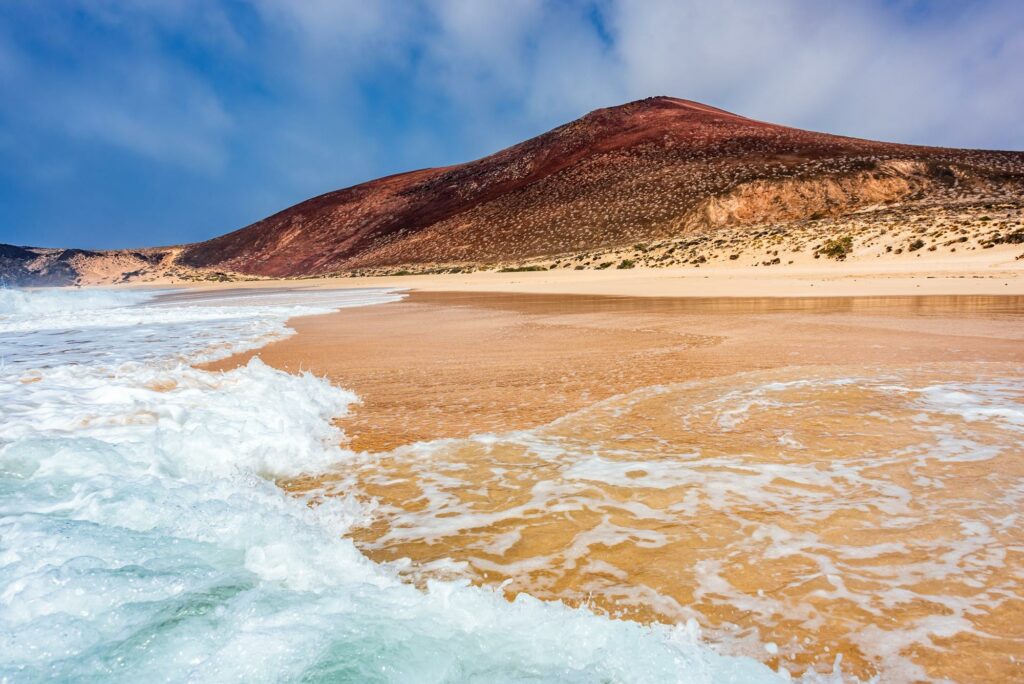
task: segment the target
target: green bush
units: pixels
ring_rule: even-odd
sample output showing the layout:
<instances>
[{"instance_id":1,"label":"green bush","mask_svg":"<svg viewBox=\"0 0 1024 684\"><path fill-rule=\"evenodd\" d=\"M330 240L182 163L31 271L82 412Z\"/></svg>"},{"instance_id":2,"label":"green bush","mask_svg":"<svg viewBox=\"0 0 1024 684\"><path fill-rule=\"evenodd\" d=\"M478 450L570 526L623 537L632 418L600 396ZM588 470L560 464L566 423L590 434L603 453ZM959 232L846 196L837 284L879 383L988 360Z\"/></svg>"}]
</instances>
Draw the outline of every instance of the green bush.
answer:
<instances>
[{"instance_id":1,"label":"green bush","mask_svg":"<svg viewBox=\"0 0 1024 684\"><path fill-rule=\"evenodd\" d=\"M839 260L844 260L852 252L853 246L852 237L848 236L844 236L839 238L833 238L826 241L819 251L828 258Z\"/></svg>"},{"instance_id":2,"label":"green bush","mask_svg":"<svg viewBox=\"0 0 1024 684\"><path fill-rule=\"evenodd\" d=\"M630 259L624 259L615 267L618 269L630 269L635 267L635 261Z\"/></svg>"}]
</instances>

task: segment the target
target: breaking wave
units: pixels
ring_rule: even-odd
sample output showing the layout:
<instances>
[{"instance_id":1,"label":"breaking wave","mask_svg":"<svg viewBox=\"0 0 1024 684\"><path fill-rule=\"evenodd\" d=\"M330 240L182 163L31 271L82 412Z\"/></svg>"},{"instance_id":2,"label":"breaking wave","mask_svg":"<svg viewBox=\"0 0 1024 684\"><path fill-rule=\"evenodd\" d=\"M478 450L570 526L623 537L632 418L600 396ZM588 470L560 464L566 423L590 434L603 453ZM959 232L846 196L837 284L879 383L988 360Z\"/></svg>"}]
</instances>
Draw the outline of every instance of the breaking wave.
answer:
<instances>
[{"instance_id":1,"label":"breaking wave","mask_svg":"<svg viewBox=\"0 0 1024 684\"><path fill-rule=\"evenodd\" d=\"M167 302L152 293L79 291L3 292L0 301L0 338L5 363L0 368L0 681L71 679L202 681L775 681L783 677L750 658L722 656L701 642L695 623L671 627L618 621L522 595L510 603L497 592L456 582L431 582L421 591L361 554L343 533L367 515L353 497L335 497L319 505L284 493L274 482L360 456L339 446L345 437L332 422L358 398L310 374L288 375L256 360L227 373L202 372L190 364L253 348L289 333L285 323L291 316L392 301L402 296L384 289L278 296L255 303L246 298Z\"/></svg>"}]
</instances>

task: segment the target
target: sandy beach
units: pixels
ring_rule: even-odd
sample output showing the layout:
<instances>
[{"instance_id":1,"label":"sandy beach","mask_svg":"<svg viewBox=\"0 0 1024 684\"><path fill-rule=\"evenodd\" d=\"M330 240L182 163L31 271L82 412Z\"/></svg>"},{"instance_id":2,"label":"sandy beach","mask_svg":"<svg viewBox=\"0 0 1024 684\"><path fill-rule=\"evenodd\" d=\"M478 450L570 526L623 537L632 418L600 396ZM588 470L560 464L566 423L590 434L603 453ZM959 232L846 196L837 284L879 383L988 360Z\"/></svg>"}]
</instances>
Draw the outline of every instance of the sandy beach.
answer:
<instances>
[{"instance_id":1,"label":"sandy beach","mask_svg":"<svg viewBox=\"0 0 1024 684\"><path fill-rule=\"evenodd\" d=\"M503 589L510 598L520 591L646 622L697 621L720 647L798 672L831 669L841 654L843 671L865 678L884 671L909 679L924 677L1000 681L1020 675L1018 626L1024 610L1018 574L1024 558L1017 552L984 561L988 548L1012 548L1024 541L1012 528L976 535L979 522L1012 515L1015 504L998 494L1019 476L1021 454L1008 432L956 415L951 429L938 409L917 407L917 394L944 387L966 406L976 383L1011 382L1024 361L1024 296L751 297L751 280L731 282L733 297L609 296L530 292L536 290L676 292L701 285L700 280L630 273L628 278L541 280L547 274L491 274L500 292L473 292L483 278L463 279L464 291L432 292L454 277L425 279L401 302L291 320L296 336L206 367L225 371L258 356L273 367L325 376L362 398L338 423L362 459L327 473L281 482L290 491L326 498L356 493L379 511L374 522L352 532L361 551L421 584L432 578L463 578ZM999 291L995 280L902 277L817 280L820 290L894 293L907 286ZM810 283L791 278L758 285L776 295ZM960 559L930 580L928 568L951 553ZM956 614L939 641L927 630ZM986 452L986 457L960 456L958 449ZM887 638L874 631L883 620Z\"/></svg>"},{"instance_id":2,"label":"sandy beach","mask_svg":"<svg viewBox=\"0 0 1024 684\"><path fill-rule=\"evenodd\" d=\"M939 295L1024 295L1024 262L1018 245L1003 245L971 253L919 252L915 255L892 256L881 247L876 259L869 256L842 261L816 260L803 253L793 263L773 266L733 265L728 261L703 265L654 268L566 270L523 272L480 271L460 274L430 274L395 276L261 280L226 282L185 282L164 278L149 282L150 287L169 286L217 290L225 288L305 287L320 288L388 287L437 292L505 292L514 293L612 295L643 297L830 297ZM754 263L771 253L754 254Z\"/></svg>"}]
</instances>

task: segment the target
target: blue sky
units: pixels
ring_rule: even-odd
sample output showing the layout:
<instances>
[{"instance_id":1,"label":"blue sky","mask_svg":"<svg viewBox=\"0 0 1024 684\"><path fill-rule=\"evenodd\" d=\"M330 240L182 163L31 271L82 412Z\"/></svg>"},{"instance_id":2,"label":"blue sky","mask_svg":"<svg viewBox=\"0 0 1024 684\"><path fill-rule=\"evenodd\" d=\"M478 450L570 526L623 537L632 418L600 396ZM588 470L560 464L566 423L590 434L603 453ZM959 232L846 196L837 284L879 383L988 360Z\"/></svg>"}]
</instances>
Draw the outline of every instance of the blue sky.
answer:
<instances>
[{"instance_id":1,"label":"blue sky","mask_svg":"<svg viewBox=\"0 0 1024 684\"><path fill-rule=\"evenodd\" d=\"M722 0L715 2L644 0L439 0L430 3L413 0L0 0L0 242L45 246L128 247L195 241L233 230L308 197L390 173L475 159L600 107L658 94L695 99L752 117L817 130L881 139L949 146L1024 150L1024 3L1015 0L955 1Z\"/></svg>"}]
</instances>

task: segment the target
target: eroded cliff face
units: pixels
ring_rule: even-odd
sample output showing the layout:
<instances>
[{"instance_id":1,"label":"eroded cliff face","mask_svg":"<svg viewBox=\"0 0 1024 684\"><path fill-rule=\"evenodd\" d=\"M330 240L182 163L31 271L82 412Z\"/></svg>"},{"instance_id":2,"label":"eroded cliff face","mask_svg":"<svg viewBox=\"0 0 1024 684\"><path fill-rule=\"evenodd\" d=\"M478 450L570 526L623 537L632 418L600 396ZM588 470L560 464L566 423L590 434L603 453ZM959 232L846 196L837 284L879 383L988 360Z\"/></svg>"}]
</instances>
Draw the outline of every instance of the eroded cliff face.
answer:
<instances>
[{"instance_id":1,"label":"eroded cliff face","mask_svg":"<svg viewBox=\"0 0 1024 684\"><path fill-rule=\"evenodd\" d=\"M903 201L929 193L937 183L949 183L952 175L933 171L928 164L919 161L887 160L871 170L835 175L822 174L806 177L757 180L742 184L723 194L707 198L698 208L683 219L683 225L690 227L734 226L815 218L841 216L866 207Z\"/></svg>"}]
</instances>

